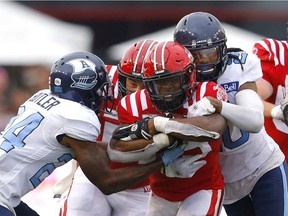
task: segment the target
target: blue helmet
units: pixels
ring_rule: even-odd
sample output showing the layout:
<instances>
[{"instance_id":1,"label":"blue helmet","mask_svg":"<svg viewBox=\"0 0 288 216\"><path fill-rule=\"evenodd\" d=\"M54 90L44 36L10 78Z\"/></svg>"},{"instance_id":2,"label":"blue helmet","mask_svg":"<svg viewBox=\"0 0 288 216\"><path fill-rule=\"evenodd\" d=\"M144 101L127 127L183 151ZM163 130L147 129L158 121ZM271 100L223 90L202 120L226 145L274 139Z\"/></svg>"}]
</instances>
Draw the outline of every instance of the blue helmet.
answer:
<instances>
[{"instance_id":1,"label":"blue helmet","mask_svg":"<svg viewBox=\"0 0 288 216\"><path fill-rule=\"evenodd\" d=\"M195 60L196 70L196 77L197 81L202 81L215 80L225 71L228 59L226 42L227 40L224 29L222 25L218 19L214 16L208 13L204 12L194 12L183 17L178 23L175 30L174 35L174 40L183 45L191 52ZM205 56L207 63L197 61L197 59L204 59Z\"/></svg>"},{"instance_id":2,"label":"blue helmet","mask_svg":"<svg viewBox=\"0 0 288 216\"><path fill-rule=\"evenodd\" d=\"M49 80L49 86L52 93L62 98L76 102L82 104L95 111L96 114L98 114L102 105L102 109L106 109L106 100L113 100L113 92L112 85L108 76L105 65L101 59L97 56L89 52L77 52L66 55L54 63L51 69ZM102 104L103 100L105 102Z\"/></svg>"}]
</instances>

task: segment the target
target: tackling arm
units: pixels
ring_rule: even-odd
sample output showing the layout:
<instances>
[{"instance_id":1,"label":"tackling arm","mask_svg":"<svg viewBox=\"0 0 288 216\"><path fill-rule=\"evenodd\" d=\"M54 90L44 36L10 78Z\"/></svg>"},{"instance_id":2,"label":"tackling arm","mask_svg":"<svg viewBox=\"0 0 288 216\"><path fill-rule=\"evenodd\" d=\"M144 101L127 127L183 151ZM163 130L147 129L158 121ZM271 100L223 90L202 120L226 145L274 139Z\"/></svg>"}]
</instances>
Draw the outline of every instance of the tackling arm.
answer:
<instances>
[{"instance_id":1,"label":"tackling arm","mask_svg":"<svg viewBox=\"0 0 288 216\"><path fill-rule=\"evenodd\" d=\"M260 131L264 125L263 104L259 96L256 91L256 86L255 82L250 82L242 85L236 94L235 98L236 100L236 104L231 104L226 102L222 102L214 98L207 97L215 108L217 113L219 113L236 126L241 129L249 132L256 133Z\"/></svg>"},{"instance_id":2,"label":"tackling arm","mask_svg":"<svg viewBox=\"0 0 288 216\"><path fill-rule=\"evenodd\" d=\"M117 169L110 169L109 165L109 161L106 150L93 142L77 140L64 135L60 143L66 146L71 147L75 153L75 157L84 173L90 181L100 189L106 195L127 189L139 183L148 177L152 173L157 171L163 166L163 162L161 158L157 157L154 161L148 164L131 167L125 167Z\"/></svg>"},{"instance_id":3,"label":"tackling arm","mask_svg":"<svg viewBox=\"0 0 288 216\"><path fill-rule=\"evenodd\" d=\"M225 118L218 114L211 114L213 115L188 118L177 118L171 119L164 117L156 117L149 119L145 134L149 133L152 138L148 139L141 138L139 135L139 131L135 130L136 127L130 127L128 128L135 128L128 131L126 126L122 132L121 127L116 130L109 143L108 150L109 158L114 161L123 162L130 162L145 159L153 155L163 148L173 145L176 140L198 141L197 142L216 140L224 131L226 124ZM142 122L138 121L137 125L139 130L144 128L138 125ZM129 139L126 138L128 134Z\"/></svg>"},{"instance_id":4,"label":"tackling arm","mask_svg":"<svg viewBox=\"0 0 288 216\"><path fill-rule=\"evenodd\" d=\"M273 118L277 119L284 120L283 114L281 109L281 105L278 105L278 106L269 102L265 101L267 99L273 94L273 86L266 80L262 78L256 81L257 89L257 91L262 100L262 101L264 105L264 117Z\"/></svg>"}]
</instances>

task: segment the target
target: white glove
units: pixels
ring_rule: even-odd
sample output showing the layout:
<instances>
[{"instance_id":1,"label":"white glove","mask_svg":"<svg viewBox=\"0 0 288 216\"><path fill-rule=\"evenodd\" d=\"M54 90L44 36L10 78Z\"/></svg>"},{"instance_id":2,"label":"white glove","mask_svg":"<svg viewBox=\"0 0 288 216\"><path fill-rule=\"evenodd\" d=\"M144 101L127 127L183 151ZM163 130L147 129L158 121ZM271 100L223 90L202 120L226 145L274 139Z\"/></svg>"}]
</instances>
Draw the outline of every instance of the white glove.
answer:
<instances>
[{"instance_id":1,"label":"white glove","mask_svg":"<svg viewBox=\"0 0 288 216\"><path fill-rule=\"evenodd\" d=\"M193 117L207 115L213 114L216 110L214 107L207 98L208 97L203 97L203 98L192 105L188 107L188 112L187 117Z\"/></svg>"},{"instance_id":2,"label":"white glove","mask_svg":"<svg viewBox=\"0 0 288 216\"><path fill-rule=\"evenodd\" d=\"M205 160L195 161L200 158L192 156L183 156L179 158L178 158L171 163L170 165L165 167L163 175L164 174L168 177L186 178L190 178L194 175L196 171L206 164L206 162Z\"/></svg>"},{"instance_id":3,"label":"white glove","mask_svg":"<svg viewBox=\"0 0 288 216\"><path fill-rule=\"evenodd\" d=\"M271 117L277 119L284 121L283 111L281 109L281 105L279 105L274 107L273 107L271 111Z\"/></svg>"}]
</instances>

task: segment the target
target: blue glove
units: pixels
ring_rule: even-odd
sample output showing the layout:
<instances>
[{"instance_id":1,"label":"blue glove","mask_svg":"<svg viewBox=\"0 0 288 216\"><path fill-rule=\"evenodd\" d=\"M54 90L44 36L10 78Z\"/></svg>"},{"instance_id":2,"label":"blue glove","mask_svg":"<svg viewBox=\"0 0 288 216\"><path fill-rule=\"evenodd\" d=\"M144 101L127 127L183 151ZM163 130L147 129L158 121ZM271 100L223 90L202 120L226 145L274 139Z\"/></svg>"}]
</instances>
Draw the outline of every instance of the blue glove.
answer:
<instances>
[{"instance_id":1,"label":"blue glove","mask_svg":"<svg viewBox=\"0 0 288 216\"><path fill-rule=\"evenodd\" d=\"M133 124L131 124L127 126L122 127L117 131L113 134L113 139L119 139L125 141L129 141L137 139L145 139L147 140L152 138L152 135L150 134L149 133L148 125L149 117L145 118L143 120L137 121Z\"/></svg>"},{"instance_id":2,"label":"blue glove","mask_svg":"<svg viewBox=\"0 0 288 216\"><path fill-rule=\"evenodd\" d=\"M162 160L165 166L167 166L180 156L184 153L184 150L186 145L180 145L176 146L177 147L167 149L163 152L161 156L162 158Z\"/></svg>"}]
</instances>

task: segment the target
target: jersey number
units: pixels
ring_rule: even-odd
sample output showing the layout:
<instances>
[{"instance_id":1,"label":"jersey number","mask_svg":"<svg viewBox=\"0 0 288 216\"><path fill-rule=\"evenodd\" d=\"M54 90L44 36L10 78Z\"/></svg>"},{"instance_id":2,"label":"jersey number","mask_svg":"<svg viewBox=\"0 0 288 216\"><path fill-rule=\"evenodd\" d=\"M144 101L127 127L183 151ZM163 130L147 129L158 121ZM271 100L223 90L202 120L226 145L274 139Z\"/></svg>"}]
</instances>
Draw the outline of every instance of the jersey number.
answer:
<instances>
[{"instance_id":1,"label":"jersey number","mask_svg":"<svg viewBox=\"0 0 288 216\"><path fill-rule=\"evenodd\" d=\"M227 127L222 136L222 140L225 147L225 148L232 149L236 148L242 145L248 141L249 137L249 132L240 130L239 128L239 131L240 137L234 141L232 141L232 139L230 131L228 127Z\"/></svg>"},{"instance_id":2,"label":"jersey number","mask_svg":"<svg viewBox=\"0 0 288 216\"><path fill-rule=\"evenodd\" d=\"M7 153L16 147L21 148L25 146L26 144L24 141L26 137L30 134L39 126L41 122L44 118L40 113L34 113L15 124L13 124L17 118L21 118L21 115L24 113L25 109L24 107L20 107L18 115L11 119L11 120L7 126L7 129L3 135L4 141L0 144L0 148ZM42 182L44 178L51 174L56 167L53 163L48 163L36 172L36 173L30 180L35 189L38 185ZM71 154L65 154L58 158L59 163L66 163L73 158Z\"/></svg>"},{"instance_id":3,"label":"jersey number","mask_svg":"<svg viewBox=\"0 0 288 216\"><path fill-rule=\"evenodd\" d=\"M35 130L39 125L43 119L44 117L39 113L34 113L29 116L16 124L13 125L13 122L18 118L24 113L25 109L24 107L21 107L19 111L17 116L11 119L11 120L7 126L8 130L3 134L3 138L6 140L1 143L0 148L6 152L8 152L16 147L24 147L25 145L25 141L24 143L25 138Z\"/></svg>"}]
</instances>

